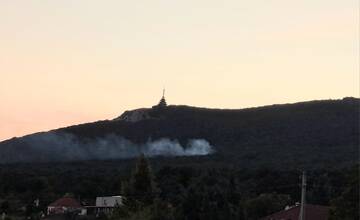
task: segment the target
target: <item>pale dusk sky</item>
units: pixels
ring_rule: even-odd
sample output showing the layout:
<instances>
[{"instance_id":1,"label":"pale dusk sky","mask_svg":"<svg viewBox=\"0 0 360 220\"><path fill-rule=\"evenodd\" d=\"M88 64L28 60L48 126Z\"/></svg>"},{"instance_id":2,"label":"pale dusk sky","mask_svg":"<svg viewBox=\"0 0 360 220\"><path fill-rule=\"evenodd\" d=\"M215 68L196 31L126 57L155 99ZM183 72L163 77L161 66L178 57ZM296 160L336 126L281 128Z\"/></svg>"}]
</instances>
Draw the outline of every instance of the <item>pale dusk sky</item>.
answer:
<instances>
[{"instance_id":1,"label":"pale dusk sky","mask_svg":"<svg viewBox=\"0 0 360 220\"><path fill-rule=\"evenodd\" d=\"M92 0L0 0L0 140L75 124L114 118L126 110L143 107L150 107L158 102L165 85L169 104L182 104L213 108L239 108L322 99L337 99L349 96L359 97L359 4L357 0L253 0L249 1L173 0L104 1Z\"/></svg>"}]
</instances>

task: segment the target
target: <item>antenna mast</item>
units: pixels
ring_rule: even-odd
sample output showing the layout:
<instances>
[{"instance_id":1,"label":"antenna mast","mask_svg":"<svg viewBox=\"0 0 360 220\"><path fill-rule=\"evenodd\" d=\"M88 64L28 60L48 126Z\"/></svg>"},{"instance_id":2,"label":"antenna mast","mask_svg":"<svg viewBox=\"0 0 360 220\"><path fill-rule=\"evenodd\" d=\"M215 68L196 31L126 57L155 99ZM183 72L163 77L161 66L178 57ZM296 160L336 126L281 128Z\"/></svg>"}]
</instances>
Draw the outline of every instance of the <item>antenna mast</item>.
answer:
<instances>
[{"instance_id":1,"label":"antenna mast","mask_svg":"<svg viewBox=\"0 0 360 220\"><path fill-rule=\"evenodd\" d=\"M306 206L305 208L306 198L306 173L307 172L303 171L302 176L302 184L301 189L302 187L301 196L301 204L299 216L299 220L305 220L305 212Z\"/></svg>"}]
</instances>

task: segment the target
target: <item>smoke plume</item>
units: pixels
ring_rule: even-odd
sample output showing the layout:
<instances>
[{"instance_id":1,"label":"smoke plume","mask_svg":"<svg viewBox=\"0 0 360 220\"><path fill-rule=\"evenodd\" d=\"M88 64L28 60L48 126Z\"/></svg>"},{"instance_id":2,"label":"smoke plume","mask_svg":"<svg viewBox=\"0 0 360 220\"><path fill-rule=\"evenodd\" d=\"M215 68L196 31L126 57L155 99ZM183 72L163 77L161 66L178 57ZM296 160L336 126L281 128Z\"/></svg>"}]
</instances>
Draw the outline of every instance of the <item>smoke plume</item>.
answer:
<instances>
[{"instance_id":1,"label":"smoke plume","mask_svg":"<svg viewBox=\"0 0 360 220\"><path fill-rule=\"evenodd\" d=\"M172 140L165 138L147 142L143 144L136 144L129 140L117 135L111 134L101 138L89 139L91 138L80 138L72 134L66 133L47 132L31 135L4 143L0 143L0 163L31 162L69 161L88 160L123 159L137 157L142 153L149 157L160 156L184 156L207 155L214 152L213 148L205 139L189 139L187 145L183 146L176 140Z\"/></svg>"}]
</instances>

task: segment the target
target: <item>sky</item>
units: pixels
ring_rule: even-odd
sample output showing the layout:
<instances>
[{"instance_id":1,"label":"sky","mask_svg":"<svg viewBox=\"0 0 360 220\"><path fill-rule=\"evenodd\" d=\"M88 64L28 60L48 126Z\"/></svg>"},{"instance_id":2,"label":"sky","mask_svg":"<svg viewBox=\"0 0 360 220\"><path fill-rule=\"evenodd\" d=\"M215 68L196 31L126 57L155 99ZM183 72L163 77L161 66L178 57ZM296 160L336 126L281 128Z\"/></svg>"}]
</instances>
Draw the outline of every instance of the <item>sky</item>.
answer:
<instances>
[{"instance_id":1,"label":"sky","mask_svg":"<svg viewBox=\"0 0 360 220\"><path fill-rule=\"evenodd\" d=\"M158 102L165 86L168 104L185 105L214 108L240 108L323 99L339 99L349 96L359 97L359 4L357 0L250 0L217 1L207 0L142 0L132 1L110 0L105 1L91 0L63 0L59 1L41 0L0 0L0 140L81 123L114 118L126 110L144 107L150 107Z\"/></svg>"}]
</instances>

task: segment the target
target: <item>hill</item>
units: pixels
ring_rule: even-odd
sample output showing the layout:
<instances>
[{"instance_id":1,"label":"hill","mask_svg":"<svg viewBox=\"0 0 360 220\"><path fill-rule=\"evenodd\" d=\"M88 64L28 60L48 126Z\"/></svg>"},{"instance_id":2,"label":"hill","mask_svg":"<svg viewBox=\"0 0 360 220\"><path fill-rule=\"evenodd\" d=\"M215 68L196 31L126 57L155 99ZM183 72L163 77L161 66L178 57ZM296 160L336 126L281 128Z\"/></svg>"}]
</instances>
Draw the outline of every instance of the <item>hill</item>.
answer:
<instances>
[{"instance_id":1,"label":"hill","mask_svg":"<svg viewBox=\"0 0 360 220\"><path fill-rule=\"evenodd\" d=\"M268 167L293 168L306 166L315 168L333 166L347 166L358 162L359 132L359 108L360 100L355 98L345 98L341 100L327 100L268 106L235 110L198 108L186 106L169 106L162 108L153 108L128 111L116 119L78 125L8 140L0 143L0 163L68 161L79 160L92 160L123 159L135 157L140 152L153 156L178 156L171 159L171 163L175 161L204 161L243 167ZM196 156L192 159L185 156Z\"/></svg>"}]
</instances>

